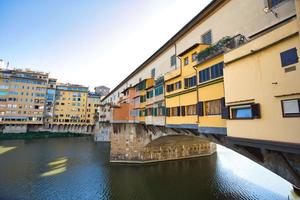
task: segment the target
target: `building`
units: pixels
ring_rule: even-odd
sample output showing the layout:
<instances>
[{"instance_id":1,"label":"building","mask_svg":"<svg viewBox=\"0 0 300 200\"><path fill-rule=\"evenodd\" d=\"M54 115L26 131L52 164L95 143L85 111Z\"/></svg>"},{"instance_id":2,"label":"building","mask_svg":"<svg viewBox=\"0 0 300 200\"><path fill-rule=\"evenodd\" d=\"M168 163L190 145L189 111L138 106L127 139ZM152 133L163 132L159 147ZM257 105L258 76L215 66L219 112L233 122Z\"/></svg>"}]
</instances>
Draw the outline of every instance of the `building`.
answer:
<instances>
[{"instance_id":1,"label":"building","mask_svg":"<svg viewBox=\"0 0 300 200\"><path fill-rule=\"evenodd\" d=\"M45 100L47 88L48 78L48 74L46 73L33 71L28 69L26 70L12 69L0 69L0 124L14 126L18 126L23 128L27 131L27 125L42 125L43 121L45 106Z\"/></svg>"},{"instance_id":2,"label":"building","mask_svg":"<svg viewBox=\"0 0 300 200\"><path fill-rule=\"evenodd\" d=\"M111 89L105 86L98 86L94 88L96 94L102 97L107 95L109 92L110 90Z\"/></svg>"},{"instance_id":3,"label":"building","mask_svg":"<svg viewBox=\"0 0 300 200\"><path fill-rule=\"evenodd\" d=\"M61 83L56 85L56 90L55 107L53 115L53 120L52 125L86 125L87 121L87 115L86 108L88 96L88 87L80 85L70 84L63 84Z\"/></svg>"},{"instance_id":4,"label":"building","mask_svg":"<svg viewBox=\"0 0 300 200\"><path fill-rule=\"evenodd\" d=\"M49 128L50 126L53 122L53 117L55 102L56 96L56 87L57 79L51 78L48 79L48 80L46 96L45 112L44 115L44 125Z\"/></svg>"},{"instance_id":5,"label":"building","mask_svg":"<svg viewBox=\"0 0 300 200\"><path fill-rule=\"evenodd\" d=\"M165 75L165 85L166 95L165 93L167 111L166 126L170 128L186 128L198 130L197 101L197 78L196 71L193 66L198 62L196 58L199 52L207 48L210 45L196 43L178 55L180 59L180 67L170 72Z\"/></svg>"},{"instance_id":6,"label":"building","mask_svg":"<svg viewBox=\"0 0 300 200\"><path fill-rule=\"evenodd\" d=\"M98 94L89 92L88 94L86 108L86 122L88 125L92 125L96 124L99 120L99 112L101 100L99 95Z\"/></svg>"},{"instance_id":7,"label":"building","mask_svg":"<svg viewBox=\"0 0 300 200\"><path fill-rule=\"evenodd\" d=\"M250 142L277 145L282 142L286 142L290 146L295 143L300 144L300 139L299 135L300 125L299 121L300 113L300 77L299 51L300 47L299 28L299 19L293 16L261 31L258 35L254 35L248 43L225 54L224 59L225 65L224 72L225 94L226 105L228 110L227 130L229 138L236 141Z\"/></svg>"},{"instance_id":8,"label":"building","mask_svg":"<svg viewBox=\"0 0 300 200\"><path fill-rule=\"evenodd\" d=\"M189 22L143 63L127 77L105 97L104 96L103 102L107 103L111 102L116 104L118 101L118 95L128 87L128 85L136 85L142 80L153 77L156 80L170 71L179 68L180 61L178 57L179 54L187 49L197 43L213 44L220 40L226 36L234 36L239 34L248 38L271 26L296 14L295 4L295 0L270 1L256 0L212 0L202 11Z\"/></svg>"}]
</instances>

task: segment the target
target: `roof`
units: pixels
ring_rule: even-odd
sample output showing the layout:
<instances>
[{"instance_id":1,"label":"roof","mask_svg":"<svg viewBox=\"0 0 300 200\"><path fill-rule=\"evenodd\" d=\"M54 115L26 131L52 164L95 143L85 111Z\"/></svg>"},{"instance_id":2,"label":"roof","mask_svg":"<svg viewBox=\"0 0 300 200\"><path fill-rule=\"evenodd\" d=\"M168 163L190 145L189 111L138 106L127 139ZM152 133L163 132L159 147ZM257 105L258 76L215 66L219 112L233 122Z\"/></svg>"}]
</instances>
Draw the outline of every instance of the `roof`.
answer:
<instances>
[{"instance_id":1,"label":"roof","mask_svg":"<svg viewBox=\"0 0 300 200\"><path fill-rule=\"evenodd\" d=\"M130 74L105 96L102 100L103 101L106 99L118 89L128 81L132 77L140 71L146 66L154 60L165 51L174 44L177 40L183 36L190 30L198 23L217 8L224 2L227 0L213 0L202 10L192 19L182 28L152 55L137 68Z\"/></svg>"},{"instance_id":2,"label":"roof","mask_svg":"<svg viewBox=\"0 0 300 200\"><path fill-rule=\"evenodd\" d=\"M201 43L197 43L193 45L187 49L182 52L183 53L178 54L179 57L181 57L187 53L198 47L200 44Z\"/></svg>"}]
</instances>

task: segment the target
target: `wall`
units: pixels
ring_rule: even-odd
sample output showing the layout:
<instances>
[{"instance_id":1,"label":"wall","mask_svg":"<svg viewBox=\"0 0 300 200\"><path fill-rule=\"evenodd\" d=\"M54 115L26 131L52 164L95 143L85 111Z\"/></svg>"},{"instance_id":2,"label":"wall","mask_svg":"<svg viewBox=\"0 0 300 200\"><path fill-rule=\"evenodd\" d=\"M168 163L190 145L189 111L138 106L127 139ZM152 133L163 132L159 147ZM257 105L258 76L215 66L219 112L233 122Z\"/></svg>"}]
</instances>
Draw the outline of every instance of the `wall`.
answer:
<instances>
[{"instance_id":1,"label":"wall","mask_svg":"<svg viewBox=\"0 0 300 200\"><path fill-rule=\"evenodd\" d=\"M161 128L136 124L112 124L110 162L120 162L137 163L154 162L168 160L181 159L190 157L205 156L213 154L216 150L216 145L208 141L195 136L190 133L186 133L180 134L170 129Z\"/></svg>"},{"instance_id":2,"label":"wall","mask_svg":"<svg viewBox=\"0 0 300 200\"><path fill-rule=\"evenodd\" d=\"M286 73L283 67L281 67L280 53L291 48L296 47L299 55L300 43L299 34L297 28L296 20L294 20L252 41L237 49L225 54L226 67L224 69L225 97L227 105L234 105L240 103L259 103L261 108L261 119L243 120L228 120L227 125L228 135L234 137L276 141L295 143L300 143L299 131L300 129L300 122L299 117L289 118L284 118L282 115L281 100L285 99L300 98L300 79L299 62L295 65L297 70ZM245 55L236 61L241 55Z\"/></svg>"}]
</instances>

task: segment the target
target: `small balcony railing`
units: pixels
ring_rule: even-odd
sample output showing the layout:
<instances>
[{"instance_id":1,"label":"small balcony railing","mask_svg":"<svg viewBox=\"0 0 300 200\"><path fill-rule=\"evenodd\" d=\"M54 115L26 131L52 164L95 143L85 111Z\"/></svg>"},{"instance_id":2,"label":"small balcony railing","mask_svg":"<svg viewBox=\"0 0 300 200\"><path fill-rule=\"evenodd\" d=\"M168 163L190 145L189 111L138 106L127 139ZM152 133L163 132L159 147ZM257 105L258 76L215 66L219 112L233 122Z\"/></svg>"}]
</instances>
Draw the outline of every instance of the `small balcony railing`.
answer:
<instances>
[{"instance_id":1,"label":"small balcony railing","mask_svg":"<svg viewBox=\"0 0 300 200\"><path fill-rule=\"evenodd\" d=\"M201 63L207 60L216 56L224 53L232 49L234 49L238 47L247 42L247 41L246 37L240 34L233 37L229 37L229 36L224 37L220 40L214 44L202 51L197 55L198 62Z\"/></svg>"}]
</instances>

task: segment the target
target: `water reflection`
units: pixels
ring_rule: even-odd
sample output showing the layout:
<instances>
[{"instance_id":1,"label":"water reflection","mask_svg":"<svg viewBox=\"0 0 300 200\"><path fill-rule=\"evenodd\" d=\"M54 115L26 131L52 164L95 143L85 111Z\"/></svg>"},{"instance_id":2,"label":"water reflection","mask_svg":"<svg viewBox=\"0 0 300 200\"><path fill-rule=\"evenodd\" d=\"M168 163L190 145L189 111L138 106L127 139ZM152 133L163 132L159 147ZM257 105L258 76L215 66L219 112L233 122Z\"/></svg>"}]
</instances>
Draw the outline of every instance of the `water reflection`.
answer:
<instances>
[{"instance_id":1,"label":"water reflection","mask_svg":"<svg viewBox=\"0 0 300 200\"><path fill-rule=\"evenodd\" d=\"M51 176L56 175L62 173L66 171L66 163L68 159L65 157L60 157L62 158L58 158L54 161L48 163L49 168L50 167L49 171L45 172L41 174L41 177Z\"/></svg>"},{"instance_id":2,"label":"water reflection","mask_svg":"<svg viewBox=\"0 0 300 200\"><path fill-rule=\"evenodd\" d=\"M17 147L10 147L0 146L0 155L12 150L16 148Z\"/></svg>"},{"instance_id":3,"label":"water reflection","mask_svg":"<svg viewBox=\"0 0 300 200\"><path fill-rule=\"evenodd\" d=\"M113 200L132 199L147 200L158 199L202 199L206 200L215 199L225 200L240 199L263 199L267 200L288 199L288 194L292 200L291 186L284 180L249 160L225 148L218 147L218 153L212 156L178 161L174 161L144 165L109 165L109 143L95 143L91 140L84 138L61 138L56 139L21 141L0 141L0 145L4 147L17 147L12 151L8 151L0 156L0 199L32 199L36 200L55 199L109 199Z\"/></svg>"}]
</instances>

